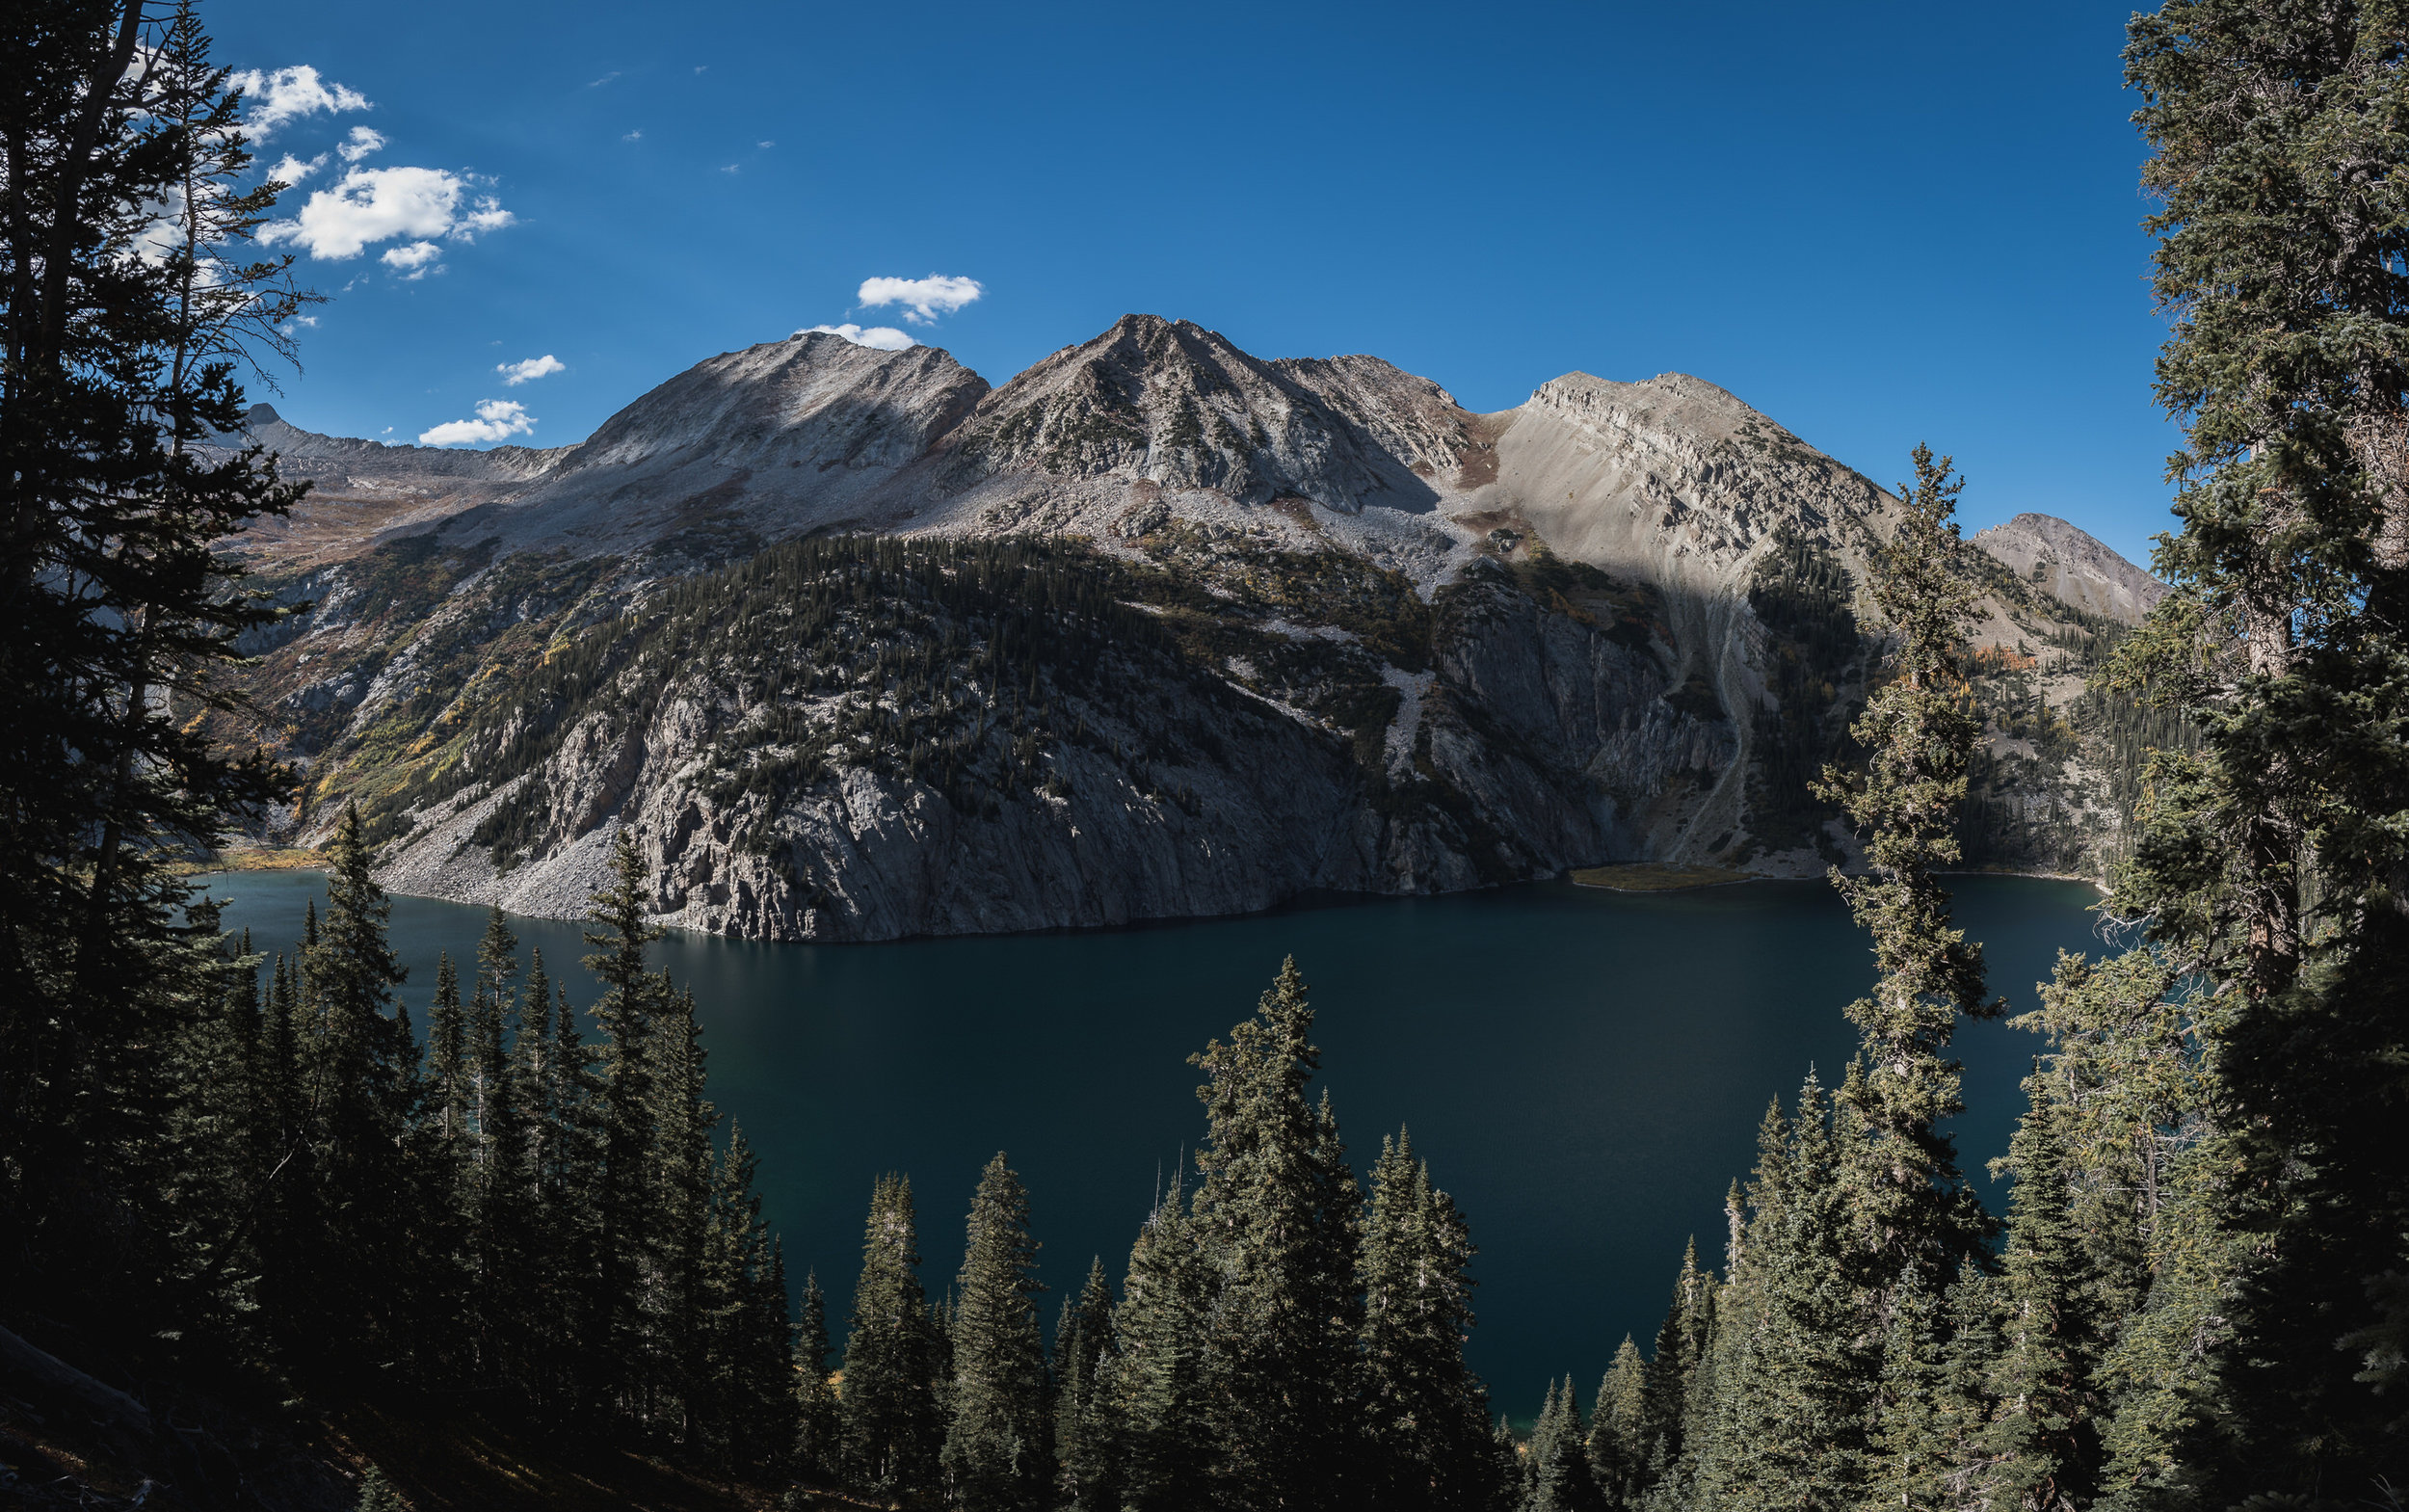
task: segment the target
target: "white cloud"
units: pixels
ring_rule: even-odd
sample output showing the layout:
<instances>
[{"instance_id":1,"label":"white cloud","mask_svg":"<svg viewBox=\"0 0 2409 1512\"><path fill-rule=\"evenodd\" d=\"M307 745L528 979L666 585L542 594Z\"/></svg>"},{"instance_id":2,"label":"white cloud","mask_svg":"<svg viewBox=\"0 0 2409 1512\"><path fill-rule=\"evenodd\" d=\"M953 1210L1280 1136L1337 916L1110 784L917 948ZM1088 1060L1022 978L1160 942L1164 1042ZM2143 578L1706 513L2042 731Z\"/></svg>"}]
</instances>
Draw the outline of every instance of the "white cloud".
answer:
<instances>
[{"instance_id":1,"label":"white cloud","mask_svg":"<svg viewBox=\"0 0 2409 1512\"><path fill-rule=\"evenodd\" d=\"M905 305L905 318L913 323L928 324L940 316L952 313L980 298L985 291L979 281L968 278L934 274L924 279L871 278L862 282L858 293L858 304L870 307L893 305Z\"/></svg>"},{"instance_id":2,"label":"white cloud","mask_svg":"<svg viewBox=\"0 0 2409 1512\"><path fill-rule=\"evenodd\" d=\"M312 159L302 160L287 152L269 172L268 177L290 186L298 184L324 167L327 161L327 154L322 153Z\"/></svg>"},{"instance_id":3,"label":"white cloud","mask_svg":"<svg viewBox=\"0 0 2409 1512\"><path fill-rule=\"evenodd\" d=\"M795 333L799 335L813 332L831 333L841 337L851 343L879 350L895 351L918 345L916 339L904 332L893 328L878 327L864 328L857 324L847 323L839 325L818 325Z\"/></svg>"},{"instance_id":4,"label":"white cloud","mask_svg":"<svg viewBox=\"0 0 2409 1512\"><path fill-rule=\"evenodd\" d=\"M478 197L475 209L463 214L462 206L470 180L447 171L414 167L376 168L354 167L332 188L314 192L295 218L268 223L257 234L262 244L296 243L317 259L341 260L356 256L372 243L405 237L422 244L437 236L467 241L479 233L511 225L516 218L490 196ZM400 262L390 253L385 260L399 267L417 267L432 257L413 249L395 249L409 256Z\"/></svg>"},{"instance_id":5,"label":"white cloud","mask_svg":"<svg viewBox=\"0 0 2409 1512\"><path fill-rule=\"evenodd\" d=\"M476 406L477 420L457 420L437 425L418 435L419 445L448 446L503 441L511 437L530 433L537 421L526 413L522 405L513 401L486 400Z\"/></svg>"},{"instance_id":6,"label":"white cloud","mask_svg":"<svg viewBox=\"0 0 2409 1512\"><path fill-rule=\"evenodd\" d=\"M768 140L758 141L756 145L759 149L766 149L773 148L776 145L775 141Z\"/></svg>"},{"instance_id":7,"label":"white cloud","mask_svg":"<svg viewBox=\"0 0 2409 1512\"><path fill-rule=\"evenodd\" d=\"M386 140L382 134L364 125L357 125L350 129L348 140L335 149L346 163L355 163L386 146Z\"/></svg>"},{"instance_id":8,"label":"white cloud","mask_svg":"<svg viewBox=\"0 0 2409 1512\"><path fill-rule=\"evenodd\" d=\"M740 172L740 165L734 164L729 164L724 166L720 171L726 173L734 174Z\"/></svg>"},{"instance_id":9,"label":"white cloud","mask_svg":"<svg viewBox=\"0 0 2409 1512\"><path fill-rule=\"evenodd\" d=\"M423 278L441 255L441 250L435 242L420 240L388 250L379 259L385 265L403 273L406 278L412 279Z\"/></svg>"},{"instance_id":10,"label":"white cloud","mask_svg":"<svg viewBox=\"0 0 2409 1512\"><path fill-rule=\"evenodd\" d=\"M323 81L314 66L304 65L267 72L260 70L238 70L229 75L229 86L242 92L251 103L245 119L254 138L262 139L284 124L315 114L365 110L373 107L364 95L347 87Z\"/></svg>"},{"instance_id":11,"label":"white cloud","mask_svg":"<svg viewBox=\"0 0 2409 1512\"><path fill-rule=\"evenodd\" d=\"M598 88L608 84L622 76L621 72L615 70L590 82L587 88Z\"/></svg>"},{"instance_id":12,"label":"white cloud","mask_svg":"<svg viewBox=\"0 0 2409 1512\"><path fill-rule=\"evenodd\" d=\"M495 371L504 375L507 385L515 386L524 383L565 370L566 365L551 355L546 355L514 363L497 364Z\"/></svg>"},{"instance_id":13,"label":"white cloud","mask_svg":"<svg viewBox=\"0 0 2409 1512\"><path fill-rule=\"evenodd\" d=\"M629 131L622 136L622 141L633 142L641 140L644 132L638 129Z\"/></svg>"}]
</instances>

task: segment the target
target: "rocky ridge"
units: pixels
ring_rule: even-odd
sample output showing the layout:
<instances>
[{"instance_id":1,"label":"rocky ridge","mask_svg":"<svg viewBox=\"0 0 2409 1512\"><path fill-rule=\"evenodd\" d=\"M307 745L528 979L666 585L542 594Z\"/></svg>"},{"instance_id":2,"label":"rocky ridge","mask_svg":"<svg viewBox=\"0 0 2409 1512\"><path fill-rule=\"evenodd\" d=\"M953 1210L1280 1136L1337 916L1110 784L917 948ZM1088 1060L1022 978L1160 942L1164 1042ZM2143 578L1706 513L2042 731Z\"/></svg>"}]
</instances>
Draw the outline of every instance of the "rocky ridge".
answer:
<instances>
[{"instance_id":1,"label":"rocky ridge","mask_svg":"<svg viewBox=\"0 0 2409 1512\"><path fill-rule=\"evenodd\" d=\"M388 886L543 914L574 914L616 831L630 830L661 874L664 921L763 938L872 939L1244 911L1311 889L1437 891L1623 859L1715 862L1778 873L1818 871L1840 841L1784 793L1839 739L1866 659L1853 630L1804 642L1798 624L1848 622L1853 580L1893 504L1886 493L1711 384L1678 374L1628 385L1572 373L1501 414L1471 414L1436 385L1368 357L1262 361L1195 325L1134 315L994 388L934 348L881 353L817 332L710 358L634 402L580 445L461 465L475 484L393 524L355 523L347 554L327 548L357 493L304 506L293 538L254 543L260 568L319 606L261 646L260 692L283 711L285 748L313 768L309 797L281 826L306 838L351 795L375 816ZM2005 647L2064 637L2070 605L2119 619L2143 597L2131 566L2020 518L1989 570L1991 639ZM1017 594L1072 591L1161 628L1151 650L1066 659L1026 650ZM289 471L356 474L359 445L276 437ZM2035 800L2095 841L2108 817L2054 792ZM2028 539L2051 544L2047 582L2011 559ZM564 689L545 669L593 663L587 683Z\"/></svg>"}]
</instances>

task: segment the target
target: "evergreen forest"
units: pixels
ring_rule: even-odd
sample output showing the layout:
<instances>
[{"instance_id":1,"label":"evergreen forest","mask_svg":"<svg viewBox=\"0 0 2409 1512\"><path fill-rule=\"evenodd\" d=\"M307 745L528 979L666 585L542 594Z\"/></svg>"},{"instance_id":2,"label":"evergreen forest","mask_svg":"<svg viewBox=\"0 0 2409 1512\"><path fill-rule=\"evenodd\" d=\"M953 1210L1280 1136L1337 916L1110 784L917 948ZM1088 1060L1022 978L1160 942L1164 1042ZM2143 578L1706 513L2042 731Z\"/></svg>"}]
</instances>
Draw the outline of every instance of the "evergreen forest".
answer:
<instances>
[{"instance_id":1,"label":"evergreen forest","mask_svg":"<svg viewBox=\"0 0 2409 1512\"><path fill-rule=\"evenodd\" d=\"M924 1276L910 1177L876 1183L847 1315L832 1318L819 1276L854 1257L787 1257L761 1215L754 1156L713 1106L696 1003L648 955L652 880L623 836L590 909L587 1004L495 913L477 953L409 984L392 955L370 820L346 809L302 940L229 937L184 865L264 807L291 802L304 776L221 737L242 722L238 642L290 613L252 591L228 540L299 501L268 454L199 449L240 421L244 375L290 358L291 317L316 298L251 240L281 185L251 189L239 99L190 0L15 0L0 93L0 441L9 481L0 596L0 1504L38 1507L892 1506L981 1512L2225 1512L2401 1507L2409 1472L2409 13L2383 4L2174 0L2132 19L2123 62L2149 153L2154 292L2171 320L2157 396L2183 432L2158 570L2175 588L2137 632L2085 626L2078 646L2136 817L2104 906L2117 949L2063 959L2044 991L2003 1216L1977 1202L1952 1138L1958 1025L2002 1012L1980 944L1954 925L1945 877L1984 831L1980 732L2025 708L2013 663L1978 664L1952 462L1919 446L1852 619L1833 564L1785 540L1750 592L1794 651L1780 674L1801 697L1763 803L1801 826L1838 812L1864 841L1866 867L1832 874L1873 955L1874 990L1846 1005L1857 1056L1765 1110L1755 1168L1733 1174L1726 1231L1673 1258L1662 1327L1548 1387L1535 1422L1504 1419L1463 1357L1475 1313L1473 1234L1404 1128L1348 1148L1293 961L1228 1034L1195 1053L1201 1139L1115 1262L1053 1298L1035 1280L1044 1206L999 1152L978 1178L958 1275ZM897 573L1069 658L1145 623L1029 545L912 556L854 542L766 560ZM913 668L940 712L903 738L966 808L1031 777L942 704L957 665L993 676L1003 654L964 644ZM834 601L784 606L837 625ZM565 699L591 665L553 669Z\"/></svg>"}]
</instances>

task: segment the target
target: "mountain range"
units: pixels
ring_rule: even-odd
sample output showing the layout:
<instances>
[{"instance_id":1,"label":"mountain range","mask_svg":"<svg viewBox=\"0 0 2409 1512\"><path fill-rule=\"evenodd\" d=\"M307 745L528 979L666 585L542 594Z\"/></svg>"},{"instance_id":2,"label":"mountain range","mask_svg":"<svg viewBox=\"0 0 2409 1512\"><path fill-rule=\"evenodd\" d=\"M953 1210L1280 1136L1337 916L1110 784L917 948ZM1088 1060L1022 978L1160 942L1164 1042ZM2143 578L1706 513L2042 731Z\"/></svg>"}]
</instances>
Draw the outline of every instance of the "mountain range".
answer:
<instances>
[{"instance_id":1,"label":"mountain range","mask_svg":"<svg viewBox=\"0 0 2409 1512\"><path fill-rule=\"evenodd\" d=\"M1437 385L1369 357L1260 360L1197 325L1134 314L994 387L935 347L882 352L816 332L708 358L632 402L576 446L463 452L321 438L256 407L247 431L314 490L293 516L240 540L255 572L301 611L250 644L267 733L309 777L301 802L262 825L261 838L320 838L347 797L369 815L388 887L544 915L576 914L620 829L647 852L663 922L756 938L847 940L1084 924L1258 909L1307 890L1436 891L1635 860L1808 875L1850 851L1806 784L1839 756L1879 642L1859 590L1897 501L1722 388L1683 374L1625 383L1568 373L1503 412L1471 413ZM1989 727L1967 839L1977 862L2088 873L2121 841L2131 725L2080 679L2163 588L2067 521L2025 514L1966 543L1963 567L1983 591L1976 689Z\"/></svg>"}]
</instances>

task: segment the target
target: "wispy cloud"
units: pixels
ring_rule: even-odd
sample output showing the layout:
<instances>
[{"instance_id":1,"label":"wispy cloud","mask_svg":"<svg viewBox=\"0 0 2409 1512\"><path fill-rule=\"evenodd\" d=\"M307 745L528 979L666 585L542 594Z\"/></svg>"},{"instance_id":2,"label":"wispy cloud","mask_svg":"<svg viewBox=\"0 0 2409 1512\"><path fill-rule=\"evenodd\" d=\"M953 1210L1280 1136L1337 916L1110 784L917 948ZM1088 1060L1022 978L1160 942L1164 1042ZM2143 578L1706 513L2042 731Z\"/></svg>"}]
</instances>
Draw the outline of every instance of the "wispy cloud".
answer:
<instances>
[{"instance_id":1,"label":"wispy cloud","mask_svg":"<svg viewBox=\"0 0 2409 1512\"><path fill-rule=\"evenodd\" d=\"M622 71L614 70L589 82L587 88L598 88L606 85L622 76Z\"/></svg>"},{"instance_id":2,"label":"wispy cloud","mask_svg":"<svg viewBox=\"0 0 2409 1512\"><path fill-rule=\"evenodd\" d=\"M513 363L496 364L495 372L505 375L506 385L514 386L564 370L566 365L549 353L541 357Z\"/></svg>"},{"instance_id":3,"label":"wispy cloud","mask_svg":"<svg viewBox=\"0 0 2409 1512\"><path fill-rule=\"evenodd\" d=\"M520 403L504 400L485 400L476 405L476 418L445 422L421 433L417 438L421 445L450 446L495 442L531 432L538 420L527 414Z\"/></svg>"},{"instance_id":4,"label":"wispy cloud","mask_svg":"<svg viewBox=\"0 0 2409 1512\"><path fill-rule=\"evenodd\" d=\"M243 93L250 104L244 119L253 138L260 141L284 124L321 112L330 114L371 109L373 104L361 93L343 85L324 80L313 66L304 65L270 71L239 69L228 76L229 86Z\"/></svg>"},{"instance_id":5,"label":"wispy cloud","mask_svg":"<svg viewBox=\"0 0 2409 1512\"><path fill-rule=\"evenodd\" d=\"M864 279L858 292L858 304L868 308L900 304L904 308L904 319L914 324L928 324L940 317L956 311L982 297L985 288L978 280L965 277L935 275L915 279L881 277Z\"/></svg>"},{"instance_id":6,"label":"wispy cloud","mask_svg":"<svg viewBox=\"0 0 2409 1512\"><path fill-rule=\"evenodd\" d=\"M348 139L335 149L346 163L356 163L386 146L386 139L380 133L364 125L355 125L349 132Z\"/></svg>"},{"instance_id":7,"label":"wispy cloud","mask_svg":"<svg viewBox=\"0 0 2409 1512\"><path fill-rule=\"evenodd\" d=\"M621 140L627 142L635 142L641 140L644 134L641 129L627 131Z\"/></svg>"},{"instance_id":8,"label":"wispy cloud","mask_svg":"<svg viewBox=\"0 0 2409 1512\"><path fill-rule=\"evenodd\" d=\"M864 328L857 324L847 323L838 325L819 325L797 332L797 335L818 332L836 335L853 344L879 350L893 351L903 350L919 344L914 337L898 329L884 327Z\"/></svg>"}]
</instances>

